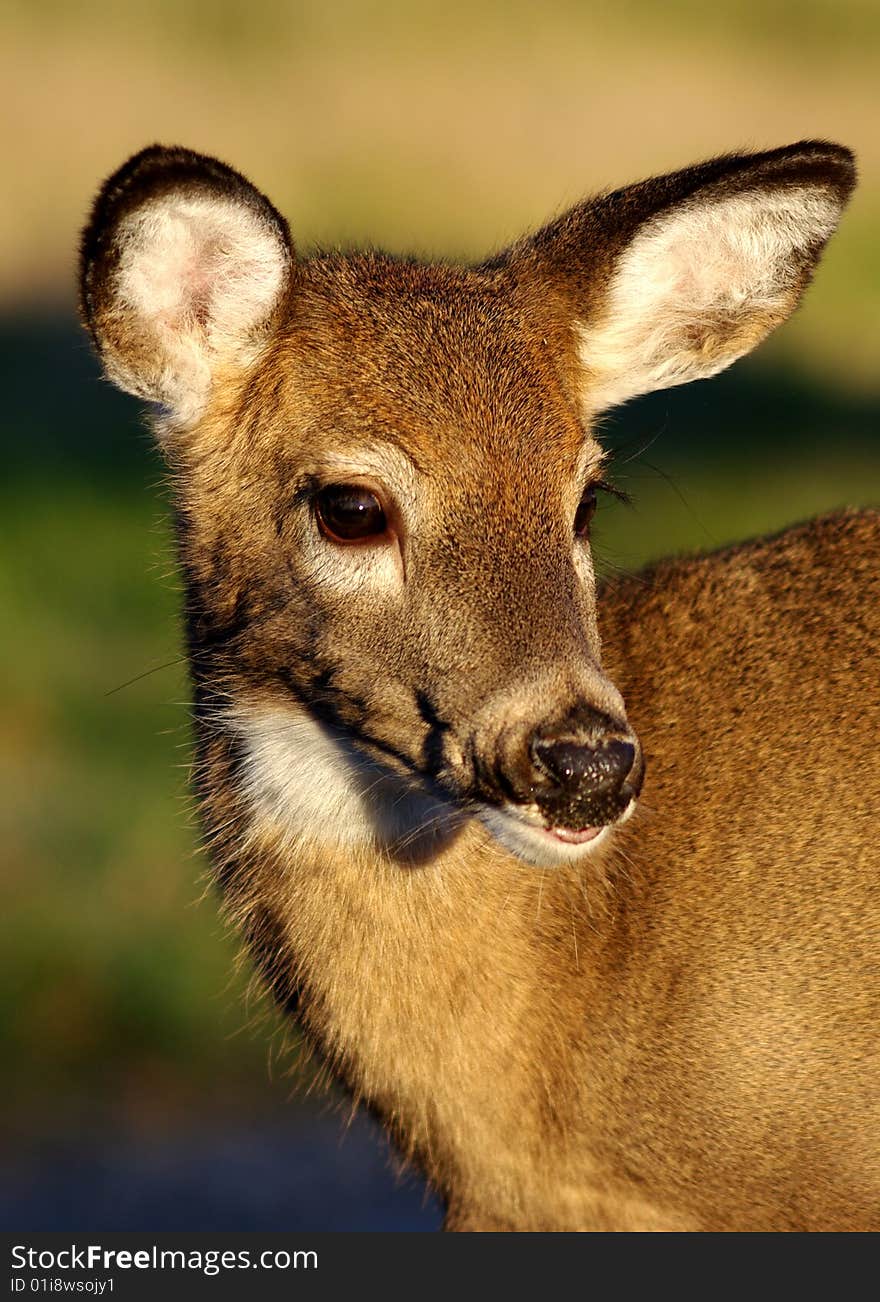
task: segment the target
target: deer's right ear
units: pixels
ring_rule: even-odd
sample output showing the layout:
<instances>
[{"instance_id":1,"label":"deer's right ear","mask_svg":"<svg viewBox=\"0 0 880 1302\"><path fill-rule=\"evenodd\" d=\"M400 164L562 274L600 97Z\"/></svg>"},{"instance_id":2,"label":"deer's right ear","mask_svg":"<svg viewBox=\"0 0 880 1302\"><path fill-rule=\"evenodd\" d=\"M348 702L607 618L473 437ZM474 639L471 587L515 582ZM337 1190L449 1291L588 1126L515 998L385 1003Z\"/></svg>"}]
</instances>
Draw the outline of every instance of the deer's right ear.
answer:
<instances>
[{"instance_id":1,"label":"deer's right ear","mask_svg":"<svg viewBox=\"0 0 880 1302\"><path fill-rule=\"evenodd\" d=\"M186 425L197 419L206 404L214 377L221 367L245 366L264 343L279 318L291 277L293 251L287 224L266 198L239 174L218 161L184 149L153 146L134 156L102 186L82 237L80 277L81 310L109 378L122 389L161 405L172 428Z\"/></svg>"}]
</instances>

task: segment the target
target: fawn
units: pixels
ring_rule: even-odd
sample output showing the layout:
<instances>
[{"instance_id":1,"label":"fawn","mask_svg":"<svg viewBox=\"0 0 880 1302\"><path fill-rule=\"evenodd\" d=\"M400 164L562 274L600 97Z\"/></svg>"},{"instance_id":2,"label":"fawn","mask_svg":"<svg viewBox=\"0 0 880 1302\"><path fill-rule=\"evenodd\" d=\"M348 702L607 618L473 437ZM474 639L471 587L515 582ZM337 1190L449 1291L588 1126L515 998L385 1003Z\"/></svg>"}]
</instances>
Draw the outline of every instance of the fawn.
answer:
<instances>
[{"instance_id":1,"label":"fawn","mask_svg":"<svg viewBox=\"0 0 880 1302\"><path fill-rule=\"evenodd\" d=\"M762 153L726 156L588 200L481 266L426 265L373 252L296 257L285 220L246 179L220 162L179 148L150 147L129 160L101 189L82 240L82 312L110 379L155 406L154 427L172 469L196 727L195 783L218 886L264 980L354 1096L371 1107L445 1200L449 1230L880 1230L880 891L878 887L880 515L847 511L711 556L671 561L598 594L589 545L590 522L604 484L596 415L640 393L712 375L749 350L793 310L856 182L852 154L836 144L809 141Z\"/></svg>"}]
</instances>

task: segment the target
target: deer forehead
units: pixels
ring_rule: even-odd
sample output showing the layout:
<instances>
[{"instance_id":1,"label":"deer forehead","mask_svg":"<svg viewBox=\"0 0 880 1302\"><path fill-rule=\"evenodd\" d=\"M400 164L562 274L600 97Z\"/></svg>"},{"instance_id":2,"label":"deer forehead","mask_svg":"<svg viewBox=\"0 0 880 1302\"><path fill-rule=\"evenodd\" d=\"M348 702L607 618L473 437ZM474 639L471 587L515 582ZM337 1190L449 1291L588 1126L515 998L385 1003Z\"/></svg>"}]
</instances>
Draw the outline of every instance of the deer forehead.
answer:
<instances>
[{"instance_id":1,"label":"deer forehead","mask_svg":"<svg viewBox=\"0 0 880 1302\"><path fill-rule=\"evenodd\" d=\"M314 271L306 264L287 323L262 360L258 377L248 379L244 416L257 436L250 441L276 456L283 476L300 471L336 483L350 475L371 475L406 496L441 485L446 499L470 491L492 502L503 490L519 497L532 491L540 499L566 492L566 484L602 455L565 393L555 367L507 307L469 288L464 272L448 278L442 268L421 267L417 294L399 282L407 267L390 263L382 292L343 261ZM234 404L226 404L231 423L242 423Z\"/></svg>"}]
</instances>

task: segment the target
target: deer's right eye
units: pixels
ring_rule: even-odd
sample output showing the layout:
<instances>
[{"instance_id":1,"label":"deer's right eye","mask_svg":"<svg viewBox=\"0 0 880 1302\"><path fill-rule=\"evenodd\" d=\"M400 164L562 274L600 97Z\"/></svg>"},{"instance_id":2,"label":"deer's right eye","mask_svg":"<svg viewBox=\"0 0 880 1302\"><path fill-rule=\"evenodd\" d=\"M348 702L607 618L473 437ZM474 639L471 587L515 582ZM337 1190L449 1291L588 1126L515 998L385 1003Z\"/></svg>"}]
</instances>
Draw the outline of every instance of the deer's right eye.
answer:
<instances>
[{"instance_id":1,"label":"deer's right eye","mask_svg":"<svg viewBox=\"0 0 880 1302\"><path fill-rule=\"evenodd\" d=\"M323 534L332 541L340 543L360 543L380 540L387 533L388 527L385 511L376 495L366 488L356 485L332 485L320 490L315 499L315 511L318 524Z\"/></svg>"}]
</instances>

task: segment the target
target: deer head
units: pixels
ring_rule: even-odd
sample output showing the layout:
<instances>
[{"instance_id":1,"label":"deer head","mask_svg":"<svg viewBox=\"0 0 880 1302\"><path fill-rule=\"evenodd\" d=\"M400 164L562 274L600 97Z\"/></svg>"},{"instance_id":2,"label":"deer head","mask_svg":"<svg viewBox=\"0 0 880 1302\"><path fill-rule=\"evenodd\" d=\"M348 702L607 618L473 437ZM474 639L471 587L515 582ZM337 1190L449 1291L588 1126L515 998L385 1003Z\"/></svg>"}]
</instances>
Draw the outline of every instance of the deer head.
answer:
<instances>
[{"instance_id":1,"label":"deer head","mask_svg":"<svg viewBox=\"0 0 880 1302\"><path fill-rule=\"evenodd\" d=\"M133 158L102 188L82 243L82 310L110 379L153 405L156 431L173 469L197 710L203 732L219 728L235 739L239 790L263 815L287 822L301 840L375 844L394 854L453 834L463 818L480 817L509 851L534 864L551 864L593 853L633 809L643 781L643 760L620 694L602 670L589 531L598 496L606 489L594 417L639 393L713 375L753 347L794 310L855 182L852 156L836 144L807 142L761 154L727 156L586 201L509 250L476 268L425 265L369 252L297 259L286 223L265 197L230 167L182 149L150 148Z\"/></svg>"}]
</instances>

